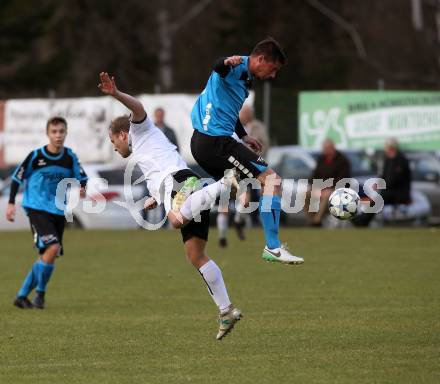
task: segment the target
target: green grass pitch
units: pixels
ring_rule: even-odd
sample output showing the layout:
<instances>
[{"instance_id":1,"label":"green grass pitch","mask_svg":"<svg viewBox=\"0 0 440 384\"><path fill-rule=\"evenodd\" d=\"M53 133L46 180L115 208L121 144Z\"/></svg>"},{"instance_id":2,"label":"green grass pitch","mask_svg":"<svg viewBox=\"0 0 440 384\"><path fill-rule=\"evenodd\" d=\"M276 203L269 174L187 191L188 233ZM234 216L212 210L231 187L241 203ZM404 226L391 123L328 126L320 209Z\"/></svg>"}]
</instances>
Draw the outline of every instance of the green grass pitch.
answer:
<instances>
[{"instance_id":1,"label":"green grass pitch","mask_svg":"<svg viewBox=\"0 0 440 384\"><path fill-rule=\"evenodd\" d=\"M222 268L232 301L243 310L244 318L230 335L220 342L215 340L217 311L199 275L184 258L179 231L148 232L144 231L67 231L65 241L66 255L59 260L48 288L46 310L23 311L11 306L12 299L34 259L30 232L0 233L0 384L30 383L232 383L440 383L440 232L433 230L351 230L331 231L296 229L284 229L281 238L288 240L294 252L305 257L304 266L288 266L265 263L259 258L263 247L262 230L248 231L248 241L239 242L231 232L229 249L221 250L216 246L216 231L211 232L212 243L208 248L209 254Z\"/></svg>"}]
</instances>

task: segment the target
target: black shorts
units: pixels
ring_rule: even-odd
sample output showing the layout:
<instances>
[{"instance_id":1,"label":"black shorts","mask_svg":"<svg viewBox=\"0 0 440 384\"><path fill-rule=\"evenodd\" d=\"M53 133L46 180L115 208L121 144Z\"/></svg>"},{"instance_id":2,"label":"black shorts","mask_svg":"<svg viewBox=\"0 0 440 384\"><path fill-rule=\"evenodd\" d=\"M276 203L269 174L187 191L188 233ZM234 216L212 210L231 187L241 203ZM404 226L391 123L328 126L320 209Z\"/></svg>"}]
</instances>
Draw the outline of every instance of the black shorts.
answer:
<instances>
[{"instance_id":1,"label":"black shorts","mask_svg":"<svg viewBox=\"0 0 440 384\"><path fill-rule=\"evenodd\" d=\"M63 254L62 240L66 221L64 216L52 214L44 211L31 209L27 209L28 216L30 221L31 228L34 238L35 247L39 250L39 254L43 254L48 247L53 244L60 244L60 251L59 255Z\"/></svg>"},{"instance_id":2,"label":"black shorts","mask_svg":"<svg viewBox=\"0 0 440 384\"><path fill-rule=\"evenodd\" d=\"M193 156L199 165L216 180L220 180L224 175L224 171L228 169L235 168L239 171L242 178L256 178L262 173L268 169L268 165L263 158L251 150L243 144L228 136L211 136L203 134L196 130L194 130L191 141L191 151Z\"/></svg>"},{"instance_id":3,"label":"black shorts","mask_svg":"<svg viewBox=\"0 0 440 384\"><path fill-rule=\"evenodd\" d=\"M208 240L209 226L209 218L210 210L205 210L200 213L201 221L197 222L193 220L186 225L181 230L182 239L184 243L193 237L196 237L206 241ZM179 184L185 181L187 178L195 176L195 177L200 178L197 174L192 171L188 169L184 169L177 172L173 174L175 184ZM175 195L177 193L173 190L172 199ZM173 189L176 190L176 188Z\"/></svg>"}]
</instances>

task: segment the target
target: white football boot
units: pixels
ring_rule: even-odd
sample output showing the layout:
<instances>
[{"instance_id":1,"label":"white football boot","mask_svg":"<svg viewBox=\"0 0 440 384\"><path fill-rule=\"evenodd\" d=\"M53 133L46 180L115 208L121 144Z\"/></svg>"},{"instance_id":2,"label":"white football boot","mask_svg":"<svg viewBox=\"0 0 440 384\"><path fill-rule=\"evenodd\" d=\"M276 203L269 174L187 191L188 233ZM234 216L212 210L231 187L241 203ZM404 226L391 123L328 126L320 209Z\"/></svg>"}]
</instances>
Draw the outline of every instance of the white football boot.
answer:
<instances>
[{"instance_id":1,"label":"white football boot","mask_svg":"<svg viewBox=\"0 0 440 384\"><path fill-rule=\"evenodd\" d=\"M277 262L285 264L300 264L304 263L304 259L300 257L291 254L288 249L287 244L282 244L280 248L270 249L266 246L265 247L262 256L263 259L269 262Z\"/></svg>"},{"instance_id":2,"label":"white football boot","mask_svg":"<svg viewBox=\"0 0 440 384\"><path fill-rule=\"evenodd\" d=\"M238 321L242 318L242 314L240 310L236 308L231 304L226 313L219 315L219 331L215 339L220 340L228 334L234 327L237 321Z\"/></svg>"}]
</instances>

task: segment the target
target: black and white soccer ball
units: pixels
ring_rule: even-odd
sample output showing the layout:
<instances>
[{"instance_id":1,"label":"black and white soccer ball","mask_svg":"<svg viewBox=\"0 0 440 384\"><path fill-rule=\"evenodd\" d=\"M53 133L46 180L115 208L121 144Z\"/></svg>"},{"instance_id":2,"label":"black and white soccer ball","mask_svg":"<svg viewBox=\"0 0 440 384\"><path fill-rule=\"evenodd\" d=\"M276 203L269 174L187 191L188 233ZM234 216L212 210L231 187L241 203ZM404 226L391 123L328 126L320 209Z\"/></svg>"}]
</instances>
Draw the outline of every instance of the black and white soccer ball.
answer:
<instances>
[{"instance_id":1,"label":"black and white soccer ball","mask_svg":"<svg viewBox=\"0 0 440 384\"><path fill-rule=\"evenodd\" d=\"M328 204L330 213L338 219L343 220L347 220L353 218L356 214L358 210L359 206L360 198L358 194L353 189L347 188L338 188L330 195Z\"/></svg>"}]
</instances>

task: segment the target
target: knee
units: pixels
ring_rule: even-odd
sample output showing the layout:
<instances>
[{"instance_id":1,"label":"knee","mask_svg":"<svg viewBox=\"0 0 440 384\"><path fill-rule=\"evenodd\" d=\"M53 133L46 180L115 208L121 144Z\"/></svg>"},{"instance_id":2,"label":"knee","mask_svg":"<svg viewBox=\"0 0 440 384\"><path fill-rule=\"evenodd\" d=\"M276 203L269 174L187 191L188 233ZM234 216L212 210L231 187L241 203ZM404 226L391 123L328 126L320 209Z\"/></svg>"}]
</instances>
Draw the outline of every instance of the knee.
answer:
<instances>
[{"instance_id":1,"label":"knee","mask_svg":"<svg viewBox=\"0 0 440 384\"><path fill-rule=\"evenodd\" d=\"M209 260L209 259L204 250L204 247L194 246L194 244L185 243L185 252L187 260L191 263L194 267L199 268L205 263ZM190 239L189 242L191 241Z\"/></svg>"},{"instance_id":2,"label":"knee","mask_svg":"<svg viewBox=\"0 0 440 384\"><path fill-rule=\"evenodd\" d=\"M178 229L180 229L182 226L182 222L181 224L178 220L174 219L171 219L170 222L173 227L173 228Z\"/></svg>"},{"instance_id":3,"label":"knee","mask_svg":"<svg viewBox=\"0 0 440 384\"><path fill-rule=\"evenodd\" d=\"M50 264L54 263L54 262L56 258L60 253L61 247L61 245L57 243L58 244L52 244L47 247L42 256L41 256L43 261Z\"/></svg>"},{"instance_id":4,"label":"knee","mask_svg":"<svg viewBox=\"0 0 440 384\"><path fill-rule=\"evenodd\" d=\"M174 215L169 215L168 219L170 223L173 227L173 228L178 229L182 228L184 226L183 219L181 220L177 217Z\"/></svg>"},{"instance_id":5,"label":"knee","mask_svg":"<svg viewBox=\"0 0 440 384\"><path fill-rule=\"evenodd\" d=\"M60 244L56 243L57 244L51 244L46 250L46 252L50 253L52 255L57 256L59 253L61 248Z\"/></svg>"},{"instance_id":6,"label":"knee","mask_svg":"<svg viewBox=\"0 0 440 384\"><path fill-rule=\"evenodd\" d=\"M186 257L188 261L192 264L196 266L202 261L206 258L206 256L204 252L200 250L196 250L192 249L194 250L187 250L186 253Z\"/></svg>"},{"instance_id":7,"label":"knee","mask_svg":"<svg viewBox=\"0 0 440 384\"><path fill-rule=\"evenodd\" d=\"M185 253L186 257L187 260L190 261L197 255L193 250L189 250L187 249Z\"/></svg>"}]
</instances>

